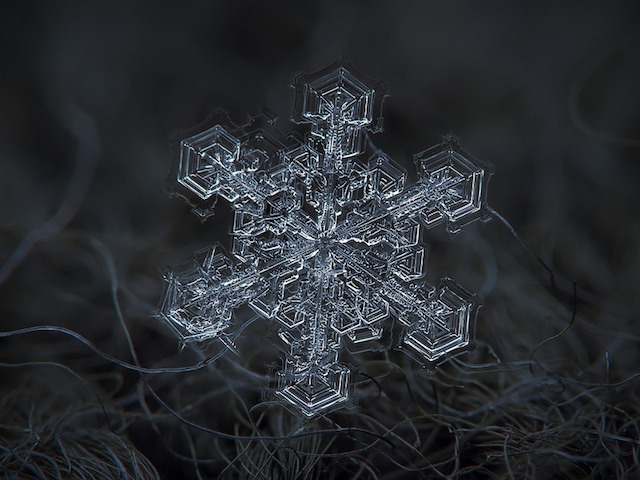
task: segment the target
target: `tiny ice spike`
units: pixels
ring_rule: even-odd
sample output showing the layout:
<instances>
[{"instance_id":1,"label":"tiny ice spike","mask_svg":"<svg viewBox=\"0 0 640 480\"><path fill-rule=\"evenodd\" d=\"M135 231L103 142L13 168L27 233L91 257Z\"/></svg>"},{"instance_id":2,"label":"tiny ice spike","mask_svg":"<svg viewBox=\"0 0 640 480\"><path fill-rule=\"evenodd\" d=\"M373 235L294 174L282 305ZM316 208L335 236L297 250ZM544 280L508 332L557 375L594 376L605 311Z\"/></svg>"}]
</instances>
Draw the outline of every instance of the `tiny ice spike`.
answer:
<instances>
[{"instance_id":1,"label":"tiny ice spike","mask_svg":"<svg viewBox=\"0 0 640 480\"><path fill-rule=\"evenodd\" d=\"M277 374L275 394L309 417L342 406L349 398L351 369L339 361L339 352L345 344L352 352L385 348L381 340L394 324L399 326L399 346L426 365L434 365L469 347L470 321L478 305L477 299L448 277L435 287L424 282L427 248L422 242L422 231L444 223L452 234L476 219L487 220L486 193L491 168L472 159L460 148L454 135L443 137L443 142L414 156L420 179L412 186L406 186L407 172L368 140L367 133L381 130L384 93L382 85L356 73L349 63L343 61L315 74L296 76L293 121L312 125L305 138L283 137L264 114L240 128L227 119L180 142L179 155L173 167L178 193L187 199L197 214L205 218L211 215L218 195L228 201L234 213L230 256L217 244L197 254L195 264L165 276L165 292L158 316L175 329L184 343L205 343L218 339L233 349L234 310L246 305L264 319L275 320L286 354L283 370Z\"/></svg>"}]
</instances>

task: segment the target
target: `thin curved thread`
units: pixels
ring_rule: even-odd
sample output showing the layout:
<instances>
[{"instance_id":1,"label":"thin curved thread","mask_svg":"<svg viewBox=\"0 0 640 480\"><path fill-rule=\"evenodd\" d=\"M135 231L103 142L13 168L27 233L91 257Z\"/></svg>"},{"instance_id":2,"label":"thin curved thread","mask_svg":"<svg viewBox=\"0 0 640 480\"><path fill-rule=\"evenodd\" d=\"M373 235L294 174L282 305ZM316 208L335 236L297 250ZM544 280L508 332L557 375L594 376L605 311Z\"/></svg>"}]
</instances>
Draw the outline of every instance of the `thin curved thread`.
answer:
<instances>
[{"instance_id":1,"label":"thin curved thread","mask_svg":"<svg viewBox=\"0 0 640 480\"><path fill-rule=\"evenodd\" d=\"M516 239L532 256L536 258L541 265L547 272L549 276L552 288L555 290L559 290L556 280L556 273L535 251L519 234L511 224L499 213L495 209L488 207L490 213L504 225ZM572 289L571 297L572 307L572 312L570 320L567 326L558 333L547 338L538 344L532 351L530 355L529 369L531 374L533 374L533 359L537 350L549 342L555 340L563 335L574 325L577 314L577 300L578 298L576 281L571 281Z\"/></svg>"},{"instance_id":2,"label":"thin curved thread","mask_svg":"<svg viewBox=\"0 0 640 480\"><path fill-rule=\"evenodd\" d=\"M184 373L199 370L216 361L224 352L224 351L195 364L189 366L179 367L153 368L148 368L131 364L116 358L102 351L86 338L72 330L58 326L46 326L40 326L28 327L11 331L0 332L0 338L5 338L32 333L43 332L53 332L67 335L79 341L105 360L122 367L140 373L155 375L157 374L176 373Z\"/></svg>"},{"instance_id":3,"label":"thin curved thread","mask_svg":"<svg viewBox=\"0 0 640 480\"><path fill-rule=\"evenodd\" d=\"M58 208L49 220L26 235L0 269L0 286L7 281L13 272L26 258L35 244L62 229L72 220L79 208L91 182L100 151L100 145L94 122L91 116L73 105L69 129L76 137L78 141L78 146L75 166L66 191Z\"/></svg>"},{"instance_id":4,"label":"thin curved thread","mask_svg":"<svg viewBox=\"0 0 640 480\"><path fill-rule=\"evenodd\" d=\"M556 275L553 269L549 266L547 264L524 239L506 219L501 214L491 207L487 207L489 212L503 224L510 232L514 237L527 251L530 254L536 259L548 274L550 279L551 285L555 288L557 288L555 279Z\"/></svg>"},{"instance_id":5,"label":"thin curved thread","mask_svg":"<svg viewBox=\"0 0 640 480\"><path fill-rule=\"evenodd\" d=\"M109 429L113 434L118 434L111 422L104 403L100 396L100 395L92 385L80 375L70 368L60 363L51 361L27 361L29 362L11 363L0 362L0 367L5 368L19 368L35 366L52 366L64 370L90 390L97 400L106 422Z\"/></svg>"},{"instance_id":6,"label":"thin curved thread","mask_svg":"<svg viewBox=\"0 0 640 480\"><path fill-rule=\"evenodd\" d=\"M581 75L578 75L572 84L567 99L567 105L570 117L572 121L581 132L585 135L606 143L611 143L633 148L640 148L640 140L631 138L602 131L595 128L587 123L580 112L579 104L580 102L580 96L588 79L608 60L618 52L623 50L638 39L639 35L636 31L632 35L616 45L608 51L593 59L584 69Z\"/></svg>"},{"instance_id":7,"label":"thin curved thread","mask_svg":"<svg viewBox=\"0 0 640 480\"><path fill-rule=\"evenodd\" d=\"M344 434L349 435L355 433L359 433L375 437L374 444L380 441L388 444L391 448L395 448L394 444L388 439L383 436L371 431L354 427L348 427L325 430L321 430L295 433L287 436L245 436L229 434L208 428L187 419L180 414L166 403L148 383L145 385L153 397L163 408L182 423L192 428L212 435L221 439L246 442L262 442L266 440L275 441L287 440L315 436Z\"/></svg>"},{"instance_id":8,"label":"thin curved thread","mask_svg":"<svg viewBox=\"0 0 640 480\"><path fill-rule=\"evenodd\" d=\"M531 373L533 373L532 368L534 355L541 347L550 342L560 337L566 333L574 324L576 319L577 311L577 302L576 283L577 282L573 281L572 309L572 313L571 318L568 324L558 333L547 338L538 344L532 351L530 355L530 361L529 368Z\"/></svg>"}]
</instances>

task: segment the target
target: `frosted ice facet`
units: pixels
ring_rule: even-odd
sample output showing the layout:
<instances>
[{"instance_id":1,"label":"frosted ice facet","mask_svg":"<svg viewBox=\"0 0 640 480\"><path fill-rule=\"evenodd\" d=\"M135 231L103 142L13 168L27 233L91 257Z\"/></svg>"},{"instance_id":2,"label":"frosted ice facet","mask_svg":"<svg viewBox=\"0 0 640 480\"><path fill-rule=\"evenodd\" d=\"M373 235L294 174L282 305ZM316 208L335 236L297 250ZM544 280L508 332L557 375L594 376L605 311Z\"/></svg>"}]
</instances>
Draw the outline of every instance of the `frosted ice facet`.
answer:
<instances>
[{"instance_id":1,"label":"frosted ice facet","mask_svg":"<svg viewBox=\"0 0 640 480\"><path fill-rule=\"evenodd\" d=\"M435 362L442 356L465 347L469 344L469 326L474 303L471 295L450 279L443 279L440 285L433 295L429 300L422 316L417 316L414 312L410 312L408 316L401 319L401 322L409 324L403 338L404 343L426 358L429 362Z\"/></svg>"},{"instance_id":2,"label":"frosted ice facet","mask_svg":"<svg viewBox=\"0 0 640 480\"><path fill-rule=\"evenodd\" d=\"M475 220L486 211L484 207L485 169L471 161L458 146L456 137L449 136L444 138L443 144L432 148L416 155L415 159L421 179L439 187L434 197L434 206L430 209L420 213L421 217L428 227L447 221L449 230L454 233L463 226Z\"/></svg>"},{"instance_id":3,"label":"frosted ice facet","mask_svg":"<svg viewBox=\"0 0 640 480\"><path fill-rule=\"evenodd\" d=\"M221 126L217 125L205 131L182 141L180 145L180 160L178 181L204 200L217 192L229 168L224 168L233 164L238 158L240 142L229 134Z\"/></svg>"},{"instance_id":4,"label":"frosted ice facet","mask_svg":"<svg viewBox=\"0 0 640 480\"><path fill-rule=\"evenodd\" d=\"M298 408L304 415L311 417L322 411L347 401L350 376L350 370L344 366L335 363L323 368L317 369L313 367L311 369L295 372L295 366L288 362L283 372L278 373L278 386L276 394Z\"/></svg>"},{"instance_id":5,"label":"frosted ice facet","mask_svg":"<svg viewBox=\"0 0 640 480\"><path fill-rule=\"evenodd\" d=\"M424 281L428 248L422 241L423 231L445 222L451 233L478 219L486 219L486 190L491 171L461 150L454 136L446 136L442 143L415 156L420 179L408 187L406 170L364 138L381 127L383 87L342 63L317 73L296 76L293 121L311 126L302 140L294 136L287 139L275 129L269 115L255 117L241 128L227 119L181 142L175 171L179 191L194 207L194 212L204 217L211 213L218 195L228 201L233 211L230 254L225 253L219 245L198 253L194 263L165 275L165 295L158 315L176 331L184 343L206 343L218 339L228 346L235 322L234 311L247 306L262 318L274 321L285 356L284 369L276 375L276 395L308 417L327 412L349 402L350 368L339 361L340 351L346 347L352 352L383 348L381 340L396 321L401 326L400 347L428 366L439 362L469 347L471 322L478 300L449 278L443 279L437 289Z\"/></svg>"}]
</instances>

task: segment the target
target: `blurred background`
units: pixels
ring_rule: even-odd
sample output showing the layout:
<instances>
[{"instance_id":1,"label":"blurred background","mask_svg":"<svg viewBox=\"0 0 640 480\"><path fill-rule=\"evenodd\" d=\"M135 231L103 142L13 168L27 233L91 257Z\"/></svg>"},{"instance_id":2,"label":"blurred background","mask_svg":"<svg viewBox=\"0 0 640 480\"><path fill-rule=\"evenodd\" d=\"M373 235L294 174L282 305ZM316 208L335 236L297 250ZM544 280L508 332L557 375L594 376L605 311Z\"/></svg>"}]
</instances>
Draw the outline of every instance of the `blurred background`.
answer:
<instances>
[{"instance_id":1,"label":"blurred background","mask_svg":"<svg viewBox=\"0 0 640 480\"><path fill-rule=\"evenodd\" d=\"M362 372L355 385L359 405L309 422L261 396L271 364L279 365L279 352L263 340L269 326L252 324L239 346L242 356L225 358L197 372L140 376L105 359L77 340L59 332L38 332L0 337L0 467L11 478L54 478L64 470L73 479L92 471L96 478L213 478L409 478L457 475L462 478L590 478L638 476L638 432L640 216L640 10L638 2L555 2L307 1L75 2L6 2L0 9L0 330L6 332L38 325L55 325L77 332L112 357L134 364L118 315L121 311L142 366L167 367L193 364L200 359L195 352L179 349L177 338L153 317L163 289L161 268L187 262L195 251L217 240L228 245L229 208L220 200L214 217L202 224L180 198L170 198L164 187L173 153L170 140L222 108L238 123L265 106L277 113L279 129L289 132L293 74L320 70L346 54L365 75L384 80L390 94L384 105L385 130L372 141L412 171L412 155L439 142L441 133L456 132L465 151L496 166L488 199L556 273L555 282L499 220L472 226L452 239L443 232L430 232L429 281L448 274L485 298L477 323L477 350L429 374L396 352L345 359ZM232 437L287 436L310 433L288 440L248 441ZM192 428L165 407L163 401L191 422L214 431Z\"/></svg>"}]
</instances>

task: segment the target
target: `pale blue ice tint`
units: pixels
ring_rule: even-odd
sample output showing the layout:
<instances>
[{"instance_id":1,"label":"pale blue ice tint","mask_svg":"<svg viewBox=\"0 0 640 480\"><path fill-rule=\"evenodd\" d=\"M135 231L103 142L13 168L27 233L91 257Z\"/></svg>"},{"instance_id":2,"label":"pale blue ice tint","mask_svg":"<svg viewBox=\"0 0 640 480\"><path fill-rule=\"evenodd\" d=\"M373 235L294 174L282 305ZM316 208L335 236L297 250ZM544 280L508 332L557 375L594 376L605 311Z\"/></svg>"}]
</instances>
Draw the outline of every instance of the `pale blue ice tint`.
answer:
<instances>
[{"instance_id":1,"label":"pale blue ice tint","mask_svg":"<svg viewBox=\"0 0 640 480\"><path fill-rule=\"evenodd\" d=\"M197 254L194 264L166 275L164 298L159 316L173 327L185 343L220 340L230 347L229 333L235 326L234 311L246 305L261 317L277 322L280 340L287 356L282 369L277 375L275 394L309 417L329 410L348 402L351 370L338 359L342 347L362 351L381 348L381 339L395 325L401 326L396 344L426 365L434 365L469 346L477 299L448 277L434 287L424 281L428 247L422 241L423 231L442 224L453 234L472 221L487 219L486 194L489 173L487 167L470 158L459 146L453 135L415 157L419 180L407 186L407 171L370 142L369 133L381 130L384 93L382 86L359 74L343 62L315 74L296 76L293 121L311 126L305 137L283 137L265 116L254 118L242 128L227 120L181 141L175 171L179 191L202 217L210 216L218 196L228 201L233 211L231 252L226 253L219 244Z\"/></svg>"}]
</instances>

